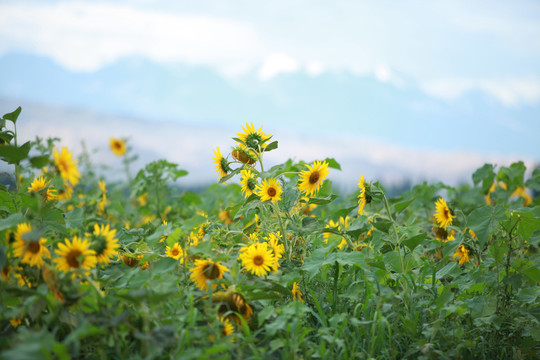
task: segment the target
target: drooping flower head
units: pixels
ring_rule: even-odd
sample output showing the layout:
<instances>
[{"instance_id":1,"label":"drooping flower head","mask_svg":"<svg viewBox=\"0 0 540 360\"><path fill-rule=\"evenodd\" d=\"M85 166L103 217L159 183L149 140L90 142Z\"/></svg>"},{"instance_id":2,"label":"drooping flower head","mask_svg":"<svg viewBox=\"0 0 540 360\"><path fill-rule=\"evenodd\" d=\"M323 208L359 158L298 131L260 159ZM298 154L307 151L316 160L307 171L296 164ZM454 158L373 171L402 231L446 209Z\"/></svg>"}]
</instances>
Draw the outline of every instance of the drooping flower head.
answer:
<instances>
[{"instance_id":1,"label":"drooping flower head","mask_svg":"<svg viewBox=\"0 0 540 360\"><path fill-rule=\"evenodd\" d=\"M218 262L214 262L211 260L207 260L197 259L194 264L196 266L190 270L191 274L190 277L196 284L199 289L203 291L208 291L208 285L207 281L217 280L222 279L225 272L229 270L228 268ZM212 284L212 291L216 288L217 284Z\"/></svg>"},{"instance_id":2,"label":"drooping flower head","mask_svg":"<svg viewBox=\"0 0 540 360\"><path fill-rule=\"evenodd\" d=\"M172 247L166 246L166 256L180 261L180 263L184 263L185 259L184 258L184 253L179 243L177 241Z\"/></svg>"},{"instance_id":3,"label":"drooping flower head","mask_svg":"<svg viewBox=\"0 0 540 360\"><path fill-rule=\"evenodd\" d=\"M66 147L63 147L59 153L57 149L55 149L53 154L56 167L61 176L64 181L64 183L69 182L73 186L77 185L81 176L79 172L77 167L76 162L72 157L72 153L68 151Z\"/></svg>"},{"instance_id":4,"label":"drooping flower head","mask_svg":"<svg viewBox=\"0 0 540 360\"><path fill-rule=\"evenodd\" d=\"M246 270L257 276L263 276L267 274L272 269L276 266L277 260L272 249L268 249L268 243L265 242L261 243L256 243L252 244L245 248L240 252L239 258Z\"/></svg>"},{"instance_id":5,"label":"drooping flower head","mask_svg":"<svg viewBox=\"0 0 540 360\"><path fill-rule=\"evenodd\" d=\"M366 185L364 177L364 175L361 175L360 179L358 184L360 191L358 198L358 213L359 215L363 215L364 211L364 209L367 203L366 190Z\"/></svg>"},{"instance_id":6,"label":"drooping flower head","mask_svg":"<svg viewBox=\"0 0 540 360\"><path fill-rule=\"evenodd\" d=\"M459 257L459 261L458 264L461 265L467 262L467 263L470 262L469 259L469 251L465 246L464 244L461 244L458 248L453 255L453 258Z\"/></svg>"},{"instance_id":7,"label":"drooping flower head","mask_svg":"<svg viewBox=\"0 0 540 360\"><path fill-rule=\"evenodd\" d=\"M316 194L319 190L324 180L329 174L328 163L326 162L315 161L313 165L314 166L306 165L308 169L301 172L299 176L300 183L298 187L300 191L302 191L308 196L312 196Z\"/></svg>"},{"instance_id":8,"label":"drooping flower head","mask_svg":"<svg viewBox=\"0 0 540 360\"><path fill-rule=\"evenodd\" d=\"M115 229L110 229L109 225L102 225L94 224L94 234L88 235L91 239L91 249L95 250L95 254L98 263L106 264L110 263L111 259L118 253L117 250L119 248L118 239L115 238L116 233Z\"/></svg>"},{"instance_id":9,"label":"drooping flower head","mask_svg":"<svg viewBox=\"0 0 540 360\"><path fill-rule=\"evenodd\" d=\"M229 162L224 158L220 151L219 147L218 146L214 152L215 157L213 158L215 165L216 172L219 174L219 180L220 180L229 174L232 170L230 166L229 167ZM223 182L226 183L226 181Z\"/></svg>"},{"instance_id":10,"label":"drooping flower head","mask_svg":"<svg viewBox=\"0 0 540 360\"><path fill-rule=\"evenodd\" d=\"M243 144L238 144L233 150L231 154L232 154L233 158L243 163L244 164L251 165L255 163L258 159L258 157L254 150L250 149L247 149L245 145Z\"/></svg>"},{"instance_id":11,"label":"drooping flower head","mask_svg":"<svg viewBox=\"0 0 540 360\"><path fill-rule=\"evenodd\" d=\"M446 229L447 226L452 224L452 219L456 217L451 213L451 212L449 208L446 203L446 199L440 198L435 202L436 208L435 219L438 225L443 228Z\"/></svg>"},{"instance_id":12,"label":"drooping flower head","mask_svg":"<svg viewBox=\"0 0 540 360\"><path fill-rule=\"evenodd\" d=\"M262 127L258 130L256 132L252 122L251 124L246 123L246 126L241 128L245 131L237 134L238 139L239 139L249 148L259 151L267 146L266 142L270 139L271 135L268 135L261 131Z\"/></svg>"},{"instance_id":13,"label":"drooping flower head","mask_svg":"<svg viewBox=\"0 0 540 360\"><path fill-rule=\"evenodd\" d=\"M263 180L261 184L256 186L256 191L259 196L261 201L265 201L272 200L274 203L281 200L281 195L283 192L283 190L278 182L275 178L270 178L266 180Z\"/></svg>"},{"instance_id":14,"label":"drooping flower head","mask_svg":"<svg viewBox=\"0 0 540 360\"><path fill-rule=\"evenodd\" d=\"M61 257L54 259L56 267L59 271L68 272L71 270L75 270L82 269L89 270L95 267L97 260L95 255L95 251L90 248L90 242L86 239L82 239L76 236L74 236L72 241L66 238L64 243L58 243L58 248L54 251Z\"/></svg>"},{"instance_id":15,"label":"drooping flower head","mask_svg":"<svg viewBox=\"0 0 540 360\"><path fill-rule=\"evenodd\" d=\"M43 257L51 258L51 256L49 251L45 245L47 239L39 238L32 239L32 229L30 224L26 223L22 223L17 225L17 229L15 235L15 241L13 245L14 255L16 257L22 258L21 262L40 268L44 265Z\"/></svg>"},{"instance_id":16,"label":"drooping flower head","mask_svg":"<svg viewBox=\"0 0 540 360\"><path fill-rule=\"evenodd\" d=\"M242 187L241 188L241 189L244 194L246 198L253 194L258 184L256 174L254 173L250 170L241 170L241 178L240 183Z\"/></svg>"},{"instance_id":17,"label":"drooping flower head","mask_svg":"<svg viewBox=\"0 0 540 360\"><path fill-rule=\"evenodd\" d=\"M127 148L125 140L121 139L114 138L110 138L110 147L113 153L118 156L122 156L126 154Z\"/></svg>"},{"instance_id":18,"label":"drooping flower head","mask_svg":"<svg viewBox=\"0 0 540 360\"><path fill-rule=\"evenodd\" d=\"M253 314L253 310L246 300L241 294L234 292L230 288L226 291L221 291L215 292L212 297L212 301L219 304L218 313L220 317L224 317L226 319L232 319L236 323L241 325L241 319L236 315L238 314L243 317L245 321L249 322Z\"/></svg>"}]
</instances>

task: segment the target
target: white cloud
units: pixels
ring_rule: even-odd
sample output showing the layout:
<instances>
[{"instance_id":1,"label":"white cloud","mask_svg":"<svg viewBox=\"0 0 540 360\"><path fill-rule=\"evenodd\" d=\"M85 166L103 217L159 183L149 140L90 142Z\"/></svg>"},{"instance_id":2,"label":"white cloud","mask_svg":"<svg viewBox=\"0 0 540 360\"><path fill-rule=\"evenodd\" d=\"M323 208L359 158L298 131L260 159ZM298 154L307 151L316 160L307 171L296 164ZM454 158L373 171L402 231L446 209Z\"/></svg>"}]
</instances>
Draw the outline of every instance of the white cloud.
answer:
<instances>
[{"instance_id":1,"label":"white cloud","mask_svg":"<svg viewBox=\"0 0 540 360\"><path fill-rule=\"evenodd\" d=\"M514 78L497 80L485 79L444 79L424 83L422 87L428 94L448 100L455 100L469 91L480 90L489 94L494 97L507 106L516 106L522 104L535 104L540 103L540 80L533 78Z\"/></svg>"},{"instance_id":2,"label":"white cloud","mask_svg":"<svg viewBox=\"0 0 540 360\"><path fill-rule=\"evenodd\" d=\"M15 49L36 52L51 57L67 68L77 71L93 71L124 56L141 55L158 62L181 61L189 63L210 65L226 71L228 67L237 67L240 54L246 60L252 62L260 56L259 37L251 26L237 21L205 15L184 15L139 9L124 5L100 3L70 2L51 5L35 4L5 4L0 6L0 39L5 39L4 44L0 46L0 53Z\"/></svg>"},{"instance_id":3,"label":"white cloud","mask_svg":"<svg viewBox=\"0 0 540 360\"><path fill-rule=\"evenodd\" d=\"M295 72L299 70L300 66L298 62L294 59L286 54L282 53L273 53L265 59L260 69L259 70L258 75L261 80L268 80L272 78L281 73L286 73Z\"/></svg>"},{"instance_id":4,"label":"white cloud","mask_svg":"<svg viewBox=\"0 0 540 360\"><path fill-rule=\"evenodd\" d=\"M307 63L306 68L306 72L311 76L317 76L321 74L325 71L325 67L323 63L319 61L311 61Z\"/></svg>"}]
</instances>

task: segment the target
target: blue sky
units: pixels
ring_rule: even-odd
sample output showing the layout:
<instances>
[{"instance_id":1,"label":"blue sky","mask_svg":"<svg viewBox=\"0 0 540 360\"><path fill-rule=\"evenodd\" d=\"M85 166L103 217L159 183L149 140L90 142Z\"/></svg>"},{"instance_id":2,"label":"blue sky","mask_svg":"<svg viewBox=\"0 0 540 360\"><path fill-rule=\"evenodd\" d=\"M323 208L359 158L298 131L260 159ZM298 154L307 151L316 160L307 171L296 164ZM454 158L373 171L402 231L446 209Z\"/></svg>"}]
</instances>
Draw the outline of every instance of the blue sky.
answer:
<instances>
[{"instance_id":1,"label":"blue sky","mask_svg":"<svg viewBox=\"0 0 540 360\"><path fill-rule=\"evenodd\" d=\"M396 178L401 171L405 175L416 173L426 178L456 181L460 175L486 161L502 163L520 158L530 162L540 159L540 147L536 143L540 128L540 3L533 1L271 1L3 1L0 5L0 84L0 98L60 108L72 108L154 121L207 126L210 132L220 125L232 131L231 135L214 140L225 149L230 139L247 120L264 126L265 131L297 139L294 147L281 146L282 156L310 160L310 155L341 154L351 166L350 176L363 171L358 162L373 170L371 175ZM175 157L171 149L156 150L156 156ZM354 147L345 149L346 138L357 144L354 156L349 155ZM77 131L66 134L68 143L76 144ZM136 146L143 142L127 131ZM310 143L319 144L321 151L314 151ZM361 144L370 144L371 151Z\"/></svg>"}]
</instances>

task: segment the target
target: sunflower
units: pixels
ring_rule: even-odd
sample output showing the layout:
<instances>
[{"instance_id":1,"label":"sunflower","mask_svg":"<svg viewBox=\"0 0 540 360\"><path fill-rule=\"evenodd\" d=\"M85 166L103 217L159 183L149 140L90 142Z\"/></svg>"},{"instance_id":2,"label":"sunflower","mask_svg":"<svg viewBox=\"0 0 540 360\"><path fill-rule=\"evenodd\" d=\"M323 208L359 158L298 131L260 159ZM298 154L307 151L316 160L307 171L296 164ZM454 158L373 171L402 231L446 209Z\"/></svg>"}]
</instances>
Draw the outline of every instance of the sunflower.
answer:
<instances>
[{"instance_id":1,"label":"sunflower","mask_svg":"<svg viewBox=\"0 0 540 360\"><path fill-rule=\"evenodd\" d=\"M232 224L233 222L231 215L232 210L219 210L218 215L219 220L221 220L226 225Z\"/></svg>"},{"instance_id":2,"label":"sunflower","mask_svg":"<svg viewBox=\"0 0 540 360\"><path fill-rule=\"evenodd\" d=\"M59 271L67 272L71 270L84 269L88 270L95 267L97 260L95 255L95 251L90 248L90 242L86 239L81 239L75 235L71 243L66 237L65 243L59 243L56 252L60 257L55 259L56 267Z\"/></svg>"},{"instance_id":3,"label":"sunflower","mask_svg":"<svg viewBox=\"0 0 540 360\"><path fill-rule=\"evenodd\" d=\"M244 194L246 198L252 195L258 184L257 181L257 177L255 173L254 173L250 170L241 170L241 178L240 183L242 187L241 188L241 189Z\"/></svg>"},{"instance_id":4,"label":"sunflower","mask_svg":"<svg viewBox=\"0 0 540 360\"><path fill-rule=\"evenodd\" d=\"M243 144L239 144L238 146L234 148L231 154L232 154L233 158L245 164L250 165L254 164L257 160L258 158L255 152L251 149L247 149L245 145Z\"/></svg>"},{"instance_id":5,"label":"sunflower","mask_svg":"<svg viewBox=\"0 0 540 360\"><path fill-rule=\"evenodd\" d=\"M114 229L110 230L109 225L102 225L94 224L94 231L92 235L88 235L90 236L92 241L91 248L95 251L95 255L98 263L108 264L113 256L117 255L117 248L119 248L118 240L115 238L116 230Z\"/></svg>"},{"instance_id":6,"label":"sunflower","mask_svg":"<svg viewBox=\"0 0 540 360\"><path fill-rule=\"evenodd\" d=\"M225 272L229 270L228 268L218 263L211 260L207 260L197 259L194 264L196 266L190 270L191 274L190 277L196 284L199 289L203 291L208 291L208 286L207 281L217 280L222 279ZM212 291L216 288L217 284L212 284Z\"/></svg>"},{"instance_id":7,"label":"sunflower","mask_svg":"<svg viewBox=\"0 0 540 360\"><path fill-rule=\"evenodd\" d=\"M458 248L453 255L453 258L459 257L459 265L461 265L467 262L468 264L469 260L469 251L465 246L464 244L461 244Z\"/></svg>"},{"instance_id":8,"label":"sunflower","mask_svg":"<svg viewBox=\"0 0 540 360\"><path fill-rule=\"evenodd\" d=\"M527 192L525 188L518 186L511 196L517 196L522 197L524 201L523 203L523 207L525 207L531 204L532 202L532 198L530 194L528 193Z\"/></svg>"},{"instance_id":9,"label":"sunflower","mask_svg":"<svg viewBox=\"0 0 540 360\"><path fill-rule=\"evenodd\" d=\"M293 295L293 300L298 300L302 302L304 302L303 298L302 297L303 295L298 286L297 282L295 282L294 281L293 286L291 291Z\"/></svg>"},{"instance_id":10,"label":"sunflower","mask_svg":"<svg viewBox=\"0 0 540 360\"><path fill-rule=\"evenodd\" d=\"M366 192L366 188L364 176L365 175L361 175L360 179L358 184L360 191L358 198L358 213L359 215L363 215L364 211L364 209L367 203Z\"/></svg>"},{"instance_id":11,"label":"sunflower","mask_svg":"<svg viewBox=\"0 0 540 360\"><path fill-rule=\"evenodd\" d=\"M180 261L180 263L184 263L184 253L179 243L177 241L173 246L172 248L168 246L166 246L166 256Z\"/></svg>"},{"instance_id":12,"label":"sunflower","mask_svg":"<svg viewBox=\"0 0 540 360\"><path fill-rule=\"evenodd\" d=\"M34 178L34 179L31 184L28 188L28 192L39 192L49 186L50 182L50 180L46 180L41 176ZM46 192L41 193L42 196L45 201L48 201L53 200L57 198L56 189L52 188L54 187L51 187L47 188Z\"/></svg>"},{"instance_id":13,"label":"sunflower","mask_svg":"<svg viewBox=\"0 0 540 360\"><path fill-rule=\"evenodd\" d=\"M125 140L122 139L110 138L110 147L113 153L118 156L122 156L126 154L127 149Z\"/></svg>"},{"instance_id":14,"label":"sunflower","mask_svg":"<svg viewBox=\"0 0 540 360\"><path fill-rule=\"evenodd\" d=\"M275 178L270 178L266 180L263 180L261 184L256 186L256 191L259 196L261 201L265 201L272 200L274 203L281 200L281 195L283 192L283 190Z\"/></svg>"},{"instance_id":15,"label":"sunflower","mask_svg":"<svg viewBox=\"0 0 540 360\"><path fill-rule=\"evenodd\" d=\"M449 208L446 203L446 199L440 198L435 202L436 208L435 219L438 225L444 228L445 230L447 226L452 224L452 219L456 217L451 213L451 212Z\"/></svg>"},{"instance_id":16,"label":"sunflower","mask_svg":"<svg viewBox=\"0 0 540 360\"><path fill-rule=\"evenodd\" d=\"M274 254L273 250L268 248L268 244L265 242L261 243L255 243L250 245L241 252L239 256L243 266L247 269L246 270L258 276L263 276L267 274L273 268L277 266L277 259Z\"/></svg>"},{"instance_id":17,"label":"sunflower","mask_svg":"<svg viewBox=\"0 0 540 360\"><path fill-rule=\"evenodd\" d=\"M330 220L328 224L324 227L327 228L333 228L337 227L340 231L347 229L349 225L349 218L348 216L346 217L340 217L339 221L337 222ZM340 236L341 240L342 241L338 244L338 248L341 249L348 244L344 236ZM329 232L323 232L323 237L325 241L325 243L327 243L329 238L333 233Z\"/></svg>"},{"instance_id":18,"label":"sunflower","mask_svg":"<svg viewBox=\"0 0 540 360\"><path fill-rule=\"evenodd\" d=\"M54 151L54 159L56 167L65 183L68 182L73 186L77 185L81 176L78 170L75 160L72 159L72 153L68 151L66 147L63 147L60 154L56 148Z\"/></svg>"},{"instance_id":19,"label":"sunflower","mask_svg":"<svg viewBox=\"0 0 540 360\"><path fill-rule=\"evenodd\" d=\"M220 320L223 326L222 333L223 336L228 336L234 333L234 327L230 321L226 318L220 318Z\"/></svg>"},{"instance_id":20,"label":"sunflower","mask_svg":"<svg viewBox=\"0 0 540 360\"><path fill-rule=\"evenodd\" d=\"M62 201L66 201L71 199L73 192L73 187L67 184L64 184L64 189L59 190L57 196L57 200Z\"/></svg>"},{"instance_id":21,"label":"sunflower","mask_svg":"<svg viewBox=\"0 0 540 360\"><path fill-rule=\"evenodd\" d=\"M455 232L456 231L452 230L449 232L445 229L441 227L435 226L432 229L438 241L445 242L455 240Z\"/></svg>"},{"instance_id":22,"label":"sunflower","mask_svg":"<svg viewBox=\"0 0 540 360\"><path fill-rule=\"evenodd\" d=\"M312 196L316 194L319 190L324 180L329 174L328 164L326 161L322 162L316 160L312 166L306 164L308 169L301 172L299 176L300 183L298 187L300 191L304 191L307 196Z\"/></svg>"},{"instance_id":23,"label":"sunflower","mask_svg":"<svg viewBox=\"0 0 540 360\"><path fill-rule=\"evenodd\" d=\"M31 266L35 266L40 269L44 264L43 256L49 258L51 257L49 250L45 246L46 239L42 238L36 239L32 239L32 229L30 224L26 223L17 224L17 229L15 235L15 242L13 246L14 256L22 258L22 263L26 263Z\"/></svg>"},{"instance_id":24,"label":"sunflower","mask_svg":"<svg viewBox=\"0 0 540 360\"><path fill-rule=\"evenodd\" d=\"M259 151L267 146L266 142L271 138L271 135L268 135L261 131L262 127L258 130L256 132L252 122L251 124L246 123L246 128L242 127L244 132L237 133L237 137L249 148Z\"/></svg>"},{"instance_id":25,"label":"sunflower","mask_svg":"<svg viewBox=\"0 0 540 360\"><path fill-rule=\"evenodd\" d=\"M220 180L228 175L232 170L230 166L229 167L229 162L224 158L220 151L219 147L218 146L214 152L215 157L213 158L215 165L216 172L219 174L219 180ZM222 182L226 184L226 181Z\"/></svg>"},{"instance_id":26,"label":"sunflower","mask_svg":"<svg viewBox=\"0 0 540 360\"><path fill-rule=\"evenodd\" d=\"M220 317L225 317L225 319L231 319L237 323L237 324L241 324L241 320L236 313L242 316L245 320L245 321L249 322L253 314L253 310L242 295L238 293L234 292L229 288L226 292L222 291L218 291L212 295L212 301L215 303L219 303L218 313Z\"/></svg>"}]
</instances>

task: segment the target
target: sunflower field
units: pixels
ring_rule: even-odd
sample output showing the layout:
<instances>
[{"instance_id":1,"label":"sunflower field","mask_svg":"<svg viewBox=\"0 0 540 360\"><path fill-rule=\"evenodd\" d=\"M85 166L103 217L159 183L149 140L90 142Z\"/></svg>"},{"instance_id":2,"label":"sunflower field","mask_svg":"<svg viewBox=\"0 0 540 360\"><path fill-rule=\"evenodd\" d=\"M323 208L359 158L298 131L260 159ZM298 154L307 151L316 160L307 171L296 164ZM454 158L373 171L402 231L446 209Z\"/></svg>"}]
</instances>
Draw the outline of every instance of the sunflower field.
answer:
<instances>
[{"instance_id":1,"label":"sunflower field","mask_svg":"<svg viewBox=\"0 0 540 360\"><path fill-rule=\"evenodd\" d=\"M338 195L328 177L341 169L335 158L290 160L272 167L265 166L264 154L278 150L278 140L249 123L231 138L231 150L213 149L217 182L198 193L180 189L174 182L189 173L167 160L153 161L136 173L130 172L136 156L126 139L110 139L110 151L123 159L125 181L110 183L100 176L87 152L76 158L68 148L56 146L59 139L38 139L21 144L16 141L20 108L0 118L0 157L11 173L4 174L0 188L0 359L153 359L157 358L212 359L535 359L540 357L540 169L528 169L519 161L507 167L487 164L472 173L472 183L454 187L439 183L421 183L393 198L378 181L360 175L355 193Z\"/></svg>"}]
</instances>

